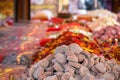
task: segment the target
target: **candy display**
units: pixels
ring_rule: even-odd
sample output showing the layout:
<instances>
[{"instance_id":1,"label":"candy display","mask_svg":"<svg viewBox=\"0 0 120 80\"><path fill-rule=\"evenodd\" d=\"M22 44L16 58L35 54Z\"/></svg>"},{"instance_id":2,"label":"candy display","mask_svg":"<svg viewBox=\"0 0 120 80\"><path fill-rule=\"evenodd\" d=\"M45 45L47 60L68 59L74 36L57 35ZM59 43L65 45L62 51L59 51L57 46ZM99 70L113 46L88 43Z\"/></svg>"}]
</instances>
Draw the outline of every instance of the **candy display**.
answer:
<instances>
[{"instance_id":1,"label":"candy display","mask_svg":"<svg viewBox=\"0 0 120 80\"><path fill-rule=\"evenodd\" d=\"M79 20L79 17L80 16L80 18L82 18L82 16L86 16L84 17L90 21L85 22L87 23L85 24L89 24L88 25L91 29L93 31L97 31L107 26L109 26L120 25L118 21L117 22L118 16L114 13L111 12L107 10L102 9L104 10L96 10L88 11L87 14L84 15L77 15Z\"/></svg>"},{"instance_id":2,"label":"candy display","mask_svg":"<svg viewBox=\"0 0 120 80\"><path fill-rule=\"evenodd\" d=\"M99 31L97 31L93 32L93 37L98 44L99 45L101 46L103 51L104 51L104 54L108 57L109 54L109 58L114 58L112 57L119 56L119 49L118 50L114 50L118 47L119 48L120 44L120 36L119 31L120 33L119 29L120 31L120 26L108 26L104 28ZM119 60L118 61L120 60L118 57L115 58Z\"/></svg>"},{"instance_id":3,"label":"candy display","mask_svg":"<svg viewBox=\"0 0 120 80\"><path fill-rule=\"evenodd\" d=\"M99 31L97 31L93 32L93 38L99 39L100 40L104 40L102 41L107 40L111 38L119 38L120 36L120 26L108 26L104 28Z\"/></svg>"},{"instance_id":4,"label":"candy display","mask_svg":"<svg viewBox=\"0 0 120 80\"><path fill-rule=\"evenodd\" d=\"M57 17L54 17L45 21L40 21L38 22L32 21L28 24L17 24L18 26L12 26L13 22L8 19L6 19L7 24L11 25L12 27L1 27L0 32L0 63L1 61L0 70L0 80L55 80L119 80L120 78L120 29L119 16L114 13L110 12L106 10L96 10L92 11L89 11L85 14L77 15L71 15L71 17L66 19L61 18ZM10 77L5 77L8 76Z\"/></svg>"}]
</instances>

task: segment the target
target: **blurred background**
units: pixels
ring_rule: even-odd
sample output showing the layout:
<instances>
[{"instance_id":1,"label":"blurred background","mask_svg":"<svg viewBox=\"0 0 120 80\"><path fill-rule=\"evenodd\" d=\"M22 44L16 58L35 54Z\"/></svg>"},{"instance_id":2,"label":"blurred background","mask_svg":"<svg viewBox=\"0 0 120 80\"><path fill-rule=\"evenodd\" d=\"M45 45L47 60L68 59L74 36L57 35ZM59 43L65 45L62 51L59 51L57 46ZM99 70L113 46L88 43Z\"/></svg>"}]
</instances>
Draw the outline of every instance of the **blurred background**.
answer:
<instances>
[{"instance_id":1,"label":"blurred background","mask_svg":"<svg viewBox=\"0 0 120 80\"><path fill-rule=\"evenodd\" d=\"M3 17L1 18L0 19L10 18L14 18L14 21L18 22L17 21L18 19L23 20L29 20L41 17L40 15L42 15L43 20L47 15L49 18L54 16L58 16L59 13L63 13L67 12L65 13L78 14L84 14L87 10L102 9L106 9L116 13L119 13L120 11L120 0L0 0L0 17Z\"/></svg>"}]
</instances>

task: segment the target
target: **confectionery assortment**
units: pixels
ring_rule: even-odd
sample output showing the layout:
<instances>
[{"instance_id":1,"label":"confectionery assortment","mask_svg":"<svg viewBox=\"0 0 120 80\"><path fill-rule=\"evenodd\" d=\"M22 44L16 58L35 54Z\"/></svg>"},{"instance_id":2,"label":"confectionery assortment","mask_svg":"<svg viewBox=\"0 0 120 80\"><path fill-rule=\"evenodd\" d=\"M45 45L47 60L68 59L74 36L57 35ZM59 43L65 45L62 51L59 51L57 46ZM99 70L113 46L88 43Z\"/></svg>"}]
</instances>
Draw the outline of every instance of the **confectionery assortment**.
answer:
<instances>
[{"instance_id":1,"label":"confectionery assortment","mask_svg":"<svg viewBox=\"0 0 120 80\"><path fill-rule=\"evenodd\" d=\"M1 58L0 73L0 80L2 79L7 80L60 80L119 80L120 78L120 28L119 17L115 14L106 10L97 10L93 11L90 11L83 15L75 15L67 19L57 18L52 18L52 19L45 22L29 24L35 27L29 27L27 33L24 29L27 27L23 28L15 28L19 31L23 33L21 34L14 34L14 36L9 35L8 39L12 41L13 40L10 39L15 39L16 43L16 47L13 48L14 42L6 47L10 49L7 49L9 50L13 50L17 51L9 55L5 55L5 58ZM0 50L1 52L6 50L5 48L1 48ZM12 64L13 66L11 67L8 66ZM15 73L17 73L20 75L15 75ZM8 46L12 46L10 48L8 47ZM18 40L20 41L22 42L18 42ZM9 76L9 79L8 78L8 77L5 76ZM14 32L15 29L12 31ZM5 40L4 38L1 39ZM4 68L2 67L7 66ZM41 24L46 24L44 25ZM15 53L20 53L18 54ZM7 64L5 65L2 64Z\"/></svg>"}]
</instances>

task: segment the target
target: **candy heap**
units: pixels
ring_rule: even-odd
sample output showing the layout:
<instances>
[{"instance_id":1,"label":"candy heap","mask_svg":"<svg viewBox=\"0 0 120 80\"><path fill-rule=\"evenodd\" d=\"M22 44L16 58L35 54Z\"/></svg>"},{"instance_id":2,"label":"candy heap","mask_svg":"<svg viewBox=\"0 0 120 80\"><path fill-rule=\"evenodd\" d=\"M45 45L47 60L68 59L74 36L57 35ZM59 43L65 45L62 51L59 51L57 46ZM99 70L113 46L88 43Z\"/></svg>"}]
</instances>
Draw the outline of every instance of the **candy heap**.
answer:
<instances>
[{"instance_id":1,"label":"candy heap","mask_svg":"<svg viewBox=\"0 0 120 80\"><path fill-rule=\"evenodd\" d=\"M63 45L56 47L54 52L52 53L54 54L49 54L47 57L42 60L41 60L33 65L32 66L29 71L29 77L27 77L27 79L31 80L119 80L120 78L120 66L116 64L117 63L113 60L108 60L103 57L105 56L98 56L94 54L91 54L83 50L79 45L75 43L71 43L71 44L67 46L68 45ZM27 80L26 79L26 78L23 79Z\"/></svg>"}]
</instances>

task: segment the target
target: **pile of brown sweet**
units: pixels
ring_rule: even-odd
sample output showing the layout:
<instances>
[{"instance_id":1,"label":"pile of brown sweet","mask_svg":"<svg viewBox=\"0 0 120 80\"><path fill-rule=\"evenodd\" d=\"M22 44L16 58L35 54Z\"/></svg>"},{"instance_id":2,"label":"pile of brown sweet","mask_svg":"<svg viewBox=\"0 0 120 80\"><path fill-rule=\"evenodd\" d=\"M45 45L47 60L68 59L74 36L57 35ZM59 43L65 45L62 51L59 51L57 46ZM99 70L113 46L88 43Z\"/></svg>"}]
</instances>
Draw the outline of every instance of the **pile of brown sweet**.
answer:
<instances>
[{"instance_id":1,"label":"pile of brown sweet","mask_svg":"<svg viewBox=\"0 0 120 80\"><path fill-rule=\"evenodd\" d=\"M120 65L119 65L113 60L108 60L103 57L105 56L98 56L94 54L91 54L83 50L79 45L75 43L71 43L71 44L67 46L68 45L62 45L55 48L54 54L50 54L46 57L38 62L32 65L30 69L27 77L23 77L22 80L27 80L25 79L32 80L120 80Z\"/></svg>"}]
</instances>

